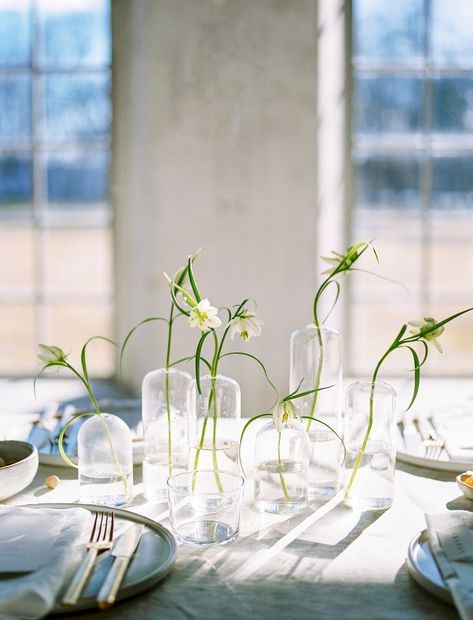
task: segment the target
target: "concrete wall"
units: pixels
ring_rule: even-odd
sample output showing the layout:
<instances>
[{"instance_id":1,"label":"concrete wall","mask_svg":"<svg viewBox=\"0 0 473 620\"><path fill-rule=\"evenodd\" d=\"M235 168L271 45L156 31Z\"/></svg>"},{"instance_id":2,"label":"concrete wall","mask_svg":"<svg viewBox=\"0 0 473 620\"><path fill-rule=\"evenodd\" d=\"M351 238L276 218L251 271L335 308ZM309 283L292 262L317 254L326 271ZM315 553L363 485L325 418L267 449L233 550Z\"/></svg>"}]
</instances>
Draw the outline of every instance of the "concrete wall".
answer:
<instances>
[{"instance_id":1,"label":"concrete wall","mask_svg":"<svg viewBox=\"0 0 473 620\"><path fill-rule=\"evenodd\" d=\"M203 249L195 270L202 291L214 305L234 305L247 296L255 298L265 326L262 337L238 348L259 355L283 392L288 385L288 350L290 333L311 321L311 303L316 281L316 0L113 0L115 110L113 196L115 208L116 246L117 337L123 336L131 325L148 315L168 313L168 290L161 272L173 273L198 246ZM165 328L145 327L130 348L125 367L125 377L138 391L144 372L163 365ZM269 406L272 395L256 366L245 359L222 367L222 372L236 378L242 385L244 415L251 415ZM198 334L183 323L176 328L176 355L193 353Z\"/></svg>"}]
</instances>

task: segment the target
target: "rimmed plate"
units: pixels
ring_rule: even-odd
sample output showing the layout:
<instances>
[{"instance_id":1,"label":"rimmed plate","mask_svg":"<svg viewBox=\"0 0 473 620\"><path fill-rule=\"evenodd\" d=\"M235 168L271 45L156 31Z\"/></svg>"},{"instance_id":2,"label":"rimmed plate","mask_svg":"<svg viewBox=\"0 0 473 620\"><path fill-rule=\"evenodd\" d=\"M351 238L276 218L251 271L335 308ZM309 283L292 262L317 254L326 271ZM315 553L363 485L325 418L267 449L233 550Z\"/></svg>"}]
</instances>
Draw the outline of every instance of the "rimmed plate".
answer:
<instances>
[{"instance_id":1,"label":"rimmed plate","mask_svg":"<svg viewBox=\"0 0 473 620\"><path fill-rule=\"evenodd\" d=\"M432 459L427 458L413 454L408 453L400 449L398 444L396 455L397 459L408 464L431 469L442 471L454 472L454 473L458 474L473 468L473 461L460 461L454 460Z\"/></svg>"},{"instance_id":2,"label":"rimmed plate","mask_svg":"<svg viewBox=\"0 0 473 620\"><path fill-rule=\"evenodd\" d=\"M450 605L454 605L450 592L444 581L436 563L429 545L427 531L423 530L411 540L408 549L406 561L409 572L415 581L423 588Z\"/></svg>"},{"instance_id":3,"label":"rimmed plate","mask_svg":"<svg viewBox=\"0 0 473 620\"><path fill-rule=\"evenodd\" d=\"M137 549L132 559L117 597L117 601L121 601L144 591L161 581L171 570L175 560L177 546L176 541L171 532L158 523L146 517L123 509L106 507L107 511L113 512L115 516L115 528L117 532L128 522L144 524L145 528ZM114 558L108 553L101 554L95 568L77 604L70 609L57 604L51 613L57 615L97 608L96 597L111 566ZM64 509L83 508L93 513L102 511L105 507L87 504L69 503L47 503L45 504L29 504L27 508L45 508Z\"/></svg>"}]
</instances>

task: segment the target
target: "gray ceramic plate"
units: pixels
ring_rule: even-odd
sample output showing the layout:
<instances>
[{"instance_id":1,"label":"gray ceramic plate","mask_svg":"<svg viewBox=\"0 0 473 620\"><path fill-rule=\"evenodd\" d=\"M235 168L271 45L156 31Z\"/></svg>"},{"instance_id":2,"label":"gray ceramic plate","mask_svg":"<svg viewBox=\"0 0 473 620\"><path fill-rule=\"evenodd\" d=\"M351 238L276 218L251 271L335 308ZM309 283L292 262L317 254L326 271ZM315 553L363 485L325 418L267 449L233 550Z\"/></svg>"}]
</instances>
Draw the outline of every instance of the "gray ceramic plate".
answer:
<instances>
[{"instance_id":1,"label":"gray ceramic plate","mask_svg":"<svg viewBox=\"0 0 473 620\"><path fill-rule=\"evenodd\" d=\"M144 591L163 579L170 571L174 563L177 548L175 538L168 530L158 523L146 517L119 508L106 508L115 513L115 529L119 530L124 522L144 523L145 528L138 547L132 559L116 601L121 601ZM57 605L51 613L60 614L82 610L97 608L96 596L113 562L113 557L107 553L99 556L99 560L76 606L72 608L67 608ZM84 508L93 513L104 509L104 507L86 504L51 504L31 504L29 508L48 508L61 509Z\"/></svg>"},{"instance_id":2,"label":"gray ceramic plate","mask_svg":"<svg viewBox=\"0 0 473 620\"><path fill-rule=\"evenodd\" d=\"M416 582L425 589L439 598L453 606L453 601L450 592L441 575L429 546L427 531L424 530L409 543L407 558L407 564L409 572Z\"/></svg>"}]
</instances>

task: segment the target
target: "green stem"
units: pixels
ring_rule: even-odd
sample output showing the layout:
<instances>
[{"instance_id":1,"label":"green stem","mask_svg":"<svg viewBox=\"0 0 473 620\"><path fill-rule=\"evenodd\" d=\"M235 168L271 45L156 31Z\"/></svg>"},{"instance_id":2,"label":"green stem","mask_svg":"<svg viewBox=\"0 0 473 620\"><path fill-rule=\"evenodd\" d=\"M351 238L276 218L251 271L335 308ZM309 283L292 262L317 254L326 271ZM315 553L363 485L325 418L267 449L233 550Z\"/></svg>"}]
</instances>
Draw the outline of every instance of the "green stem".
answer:
<instances>
[{"instance_id":1,"label":"green stem","mask_svg":"<svg viewBox=\"0 0 473 620\"><path fill-rule=\"evenodd\" d=\"M217 407L215 387L215 383L216 377L211 377L211 387L213 395L213 432L212 436L213 452L213 465L215 477L219 492L223 492L223 488L219 474L218 470L217 449Z\"/></svg>"},{"instance_id":2,"label":"green stem","mask_svg":"<svg viewBox=\"0 0 473 620\"><path fill-rule=\"evenodd\" d=\"M345 492L345 499L347 499L352 486L361 463L362 458L367 446L373 423L374 413L374 396L376 385L377 376L382 363L392 350L391 346L386 353L382 357L375 368L372 378L370 391L369 412L369 416L368 423L362 444L357 456L353 470L351 474L350 479Z\"/></svg>"},{"instance_id":3,"label":"green stem","mask_svg":"<svg viewBox=\"0 0 473 620\"><path fill-rule=\"evenodd\" d=\"M278 430L278 462L280 470L279 476L280 478L281 484L284 494L286 500L289 501L291 500L290 496L288 492L287 487L282 470L283 469L282 465L281 456L281 438L282 432Z\"/></svg>"},{"instance_id":4,"label":"green stem","mask_svg":"<svg viewBox=\"0 0 473 620\"><path fill-rule=\"evenodd\" d=\"M320 326L316 322L316 327L319 344L319 348L318 365L316 375L314 388L317 390L320 388L321 379L323 367L324 359L324 354L323 339ZM313 394L313 399L309 418L307 425L307 432L309 432L315 413L318 396L318 391ZM314 318L317 320L317 317Z\"/></svg>"},{"instance_id":5,"label":"green stem","mask_svg":"<svg viewBox=\"0 0 473 620\"><path fill-rule=\"evenodd\" d=\"M125 473L124 473L117 455L113 445L112 439L107 425L105 420L103 420L101 411L90 387L87 381L67 362L65 362L65 366L75 374L85 387L91 399L92 403L97 415L101 421L111 452L113 461L122 481L124 485L124 493L126 498L128 492L128 482Z\"/></svg>"}]
</instances>

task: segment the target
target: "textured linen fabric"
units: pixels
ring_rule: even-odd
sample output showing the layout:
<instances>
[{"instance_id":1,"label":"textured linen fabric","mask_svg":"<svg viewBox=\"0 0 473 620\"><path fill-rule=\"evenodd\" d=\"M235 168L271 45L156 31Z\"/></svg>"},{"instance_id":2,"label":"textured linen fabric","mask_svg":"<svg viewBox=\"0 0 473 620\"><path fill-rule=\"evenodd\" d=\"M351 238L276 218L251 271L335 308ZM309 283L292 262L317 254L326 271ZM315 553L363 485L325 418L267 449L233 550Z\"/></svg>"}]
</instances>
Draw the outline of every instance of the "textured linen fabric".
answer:
<instances>
[{"instance_id":1,"label":"textured linen fabric","mask_svg":"<svg viewBox=\"0 0 473 620\"><path fill-rule=\"evenodd\" d=\"M27 620L40 618L48 614L54 605L56 597L71 567L78 557L72 551L77 540L82 538L90 521L90 514L83 509L62 510L42 508L35 509L29 508L0 506L0 539L4 544L4 550L8 545L6 533L14 530L13 525L21 520L21 531L16 542L17 554L28 554L36 558L40 555L39 562L35 561L35 568L33 572L11 578L5 575L0 575L0 620ZM4 555L5 565L1 565L2 554L0 548L0 571L8 571L8 557ZM48 545L44 545L46 532ZM35 551L35 543L39 547Z\"/></svg>"}]
</instances>

